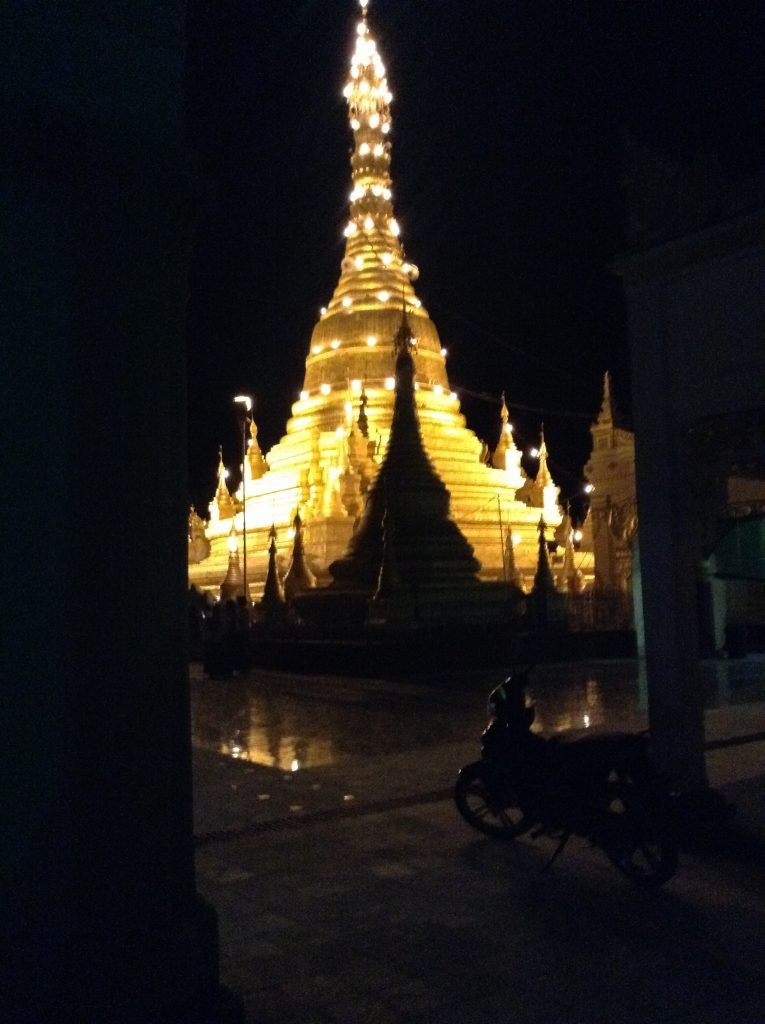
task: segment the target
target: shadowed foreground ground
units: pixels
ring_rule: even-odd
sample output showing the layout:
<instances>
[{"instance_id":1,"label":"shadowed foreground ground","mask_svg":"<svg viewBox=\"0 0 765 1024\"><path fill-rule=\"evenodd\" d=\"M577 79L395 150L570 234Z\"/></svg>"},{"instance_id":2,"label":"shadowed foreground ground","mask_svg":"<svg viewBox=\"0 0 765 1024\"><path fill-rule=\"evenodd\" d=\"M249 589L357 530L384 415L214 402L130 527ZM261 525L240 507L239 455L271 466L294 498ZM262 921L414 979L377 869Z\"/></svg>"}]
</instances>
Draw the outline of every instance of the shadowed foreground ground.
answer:
<instances>
[{"instance_id":1,"label":"shadowed foreground ground","mask_svg":"<svg viewBox=\"0 0 765 1024\"><path fill-rule=\"evenodd\" d=\"M502 1022L716 1022L727 1019L754 1024L765 1019L765 742L751 742L713 751L707 756L712 780L740 804L738 842L706 856L683 854L679 874L659 893L642 893L620 877L601 853L574 839L550 871L542 871L552 847L548 840L501 843L480 837L459 820L447 793L457 768L478 753L475 737L374 755L348 756L328 767L288 772L196 751L198 887L220 912L223 981L244 997L251 1024L428 1022L470 1024ZM763 731L762 703L711 712L710 732L719 739Z\"/></svg>"}]
</instances>

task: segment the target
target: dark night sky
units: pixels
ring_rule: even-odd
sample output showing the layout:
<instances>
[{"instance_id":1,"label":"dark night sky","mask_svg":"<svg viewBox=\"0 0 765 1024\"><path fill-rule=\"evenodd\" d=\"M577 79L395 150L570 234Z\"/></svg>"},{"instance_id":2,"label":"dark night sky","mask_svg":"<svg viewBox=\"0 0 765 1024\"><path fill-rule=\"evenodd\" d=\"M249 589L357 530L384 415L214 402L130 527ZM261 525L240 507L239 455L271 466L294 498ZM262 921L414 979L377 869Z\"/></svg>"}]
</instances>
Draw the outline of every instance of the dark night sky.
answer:
<instances>
[{"instance_id":1,"label":"dark night sky","mask_svg":"<svg viewBox=\"0 0 765 1024\"><path fill-rule=\"evenodd\" d=\"M629 411L629 370L620 286L607 270L610 260L626 246L621 182L624 132L682 162L700 151L717 153L726 174L734 177L763 169L765 6L760 0L568 0L370 0L370 20L393 90L392 172L395 208L407 254L422 270L417 289L449 352L447 367L453 387L496 396L504 388L521 441L533 444L544 419L553 474L567 489L588 454L588 417L598 410L602 371L612 368L618 404ZM231 466L238 455L232 395L243 390L256 396L259 435L264 451L279 439L302 381L311 328L337 282L348 203L351 136L342 95L358 12L356 0L289 0L228 3L191 1L189 20L189 141L210 188L194 242L188 315L190 491L199 506L211 498L218 443ZM473 430L494 443L498 429L498 405L463 394L462 407ZM512 409L516 402L545 412Z\"/></svg>"}]
</instances>

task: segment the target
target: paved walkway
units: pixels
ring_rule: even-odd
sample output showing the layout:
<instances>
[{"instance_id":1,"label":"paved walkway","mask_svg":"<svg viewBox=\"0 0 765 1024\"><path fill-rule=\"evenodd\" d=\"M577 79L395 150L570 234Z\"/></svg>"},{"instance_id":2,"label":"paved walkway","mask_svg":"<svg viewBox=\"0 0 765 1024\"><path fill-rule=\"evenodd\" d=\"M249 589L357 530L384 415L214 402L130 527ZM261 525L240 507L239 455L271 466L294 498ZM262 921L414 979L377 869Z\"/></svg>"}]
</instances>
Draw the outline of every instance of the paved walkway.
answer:
<instances>
[{"instance_id":1,"label":"paved walkway","mask_svg":"<svg viewBox=\"0 0 765 1024\"><path fill-rule=\"evenodd\" d=\"M244 997L250 1024L404 1024L497 1024L501 1022L701 1024L729 1020L742 1024L765 1022L765 741L723 746L708 753L710 780L739 804L738 839L727 849L705 857L683 855L679 874L659 894L638 891L616 873L600 852L574 839L550 871L542 870L553 846L546 840L500 843L478 836L459 819L448 795L457 767L478 756L478 739L375 757L351 757L332 767L285 773L200 751L195 752L198 888L219 909L223 982ZM765 705L749 706L708 712L708 736L718 742L765 732Z\"/></svg>"}]
</instances>

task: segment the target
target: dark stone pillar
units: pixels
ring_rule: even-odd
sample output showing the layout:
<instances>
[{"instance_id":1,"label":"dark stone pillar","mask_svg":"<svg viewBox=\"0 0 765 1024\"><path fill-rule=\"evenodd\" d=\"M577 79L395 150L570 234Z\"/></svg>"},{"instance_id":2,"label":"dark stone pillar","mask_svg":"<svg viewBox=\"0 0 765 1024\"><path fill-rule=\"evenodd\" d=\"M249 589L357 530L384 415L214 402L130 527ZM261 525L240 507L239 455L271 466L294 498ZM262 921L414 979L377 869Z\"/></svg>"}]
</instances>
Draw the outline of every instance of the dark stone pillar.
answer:
<instances>
[{"instance_id":1,"label":"dark stone pillar","mask_svg":"<svg viewBox=\"0 0 765 1024\"><path fill-rule=\"evenodd\" d=\"M728 477L736 475L738 464L762 458L746 423L760 415L765 358L762 336L762 283L765 270L765 211L759 210L677 238L619 261L618 269L625 279L632 357L633 410L636 440L636 479L651 736L659 760L686 793L705 791L703 694L699 669L698 578L704 532L708 532L716 490L726 493ZM724 442L719 426L727 422L734 438L736 422L741 427L737 442Z\"/></svg>"},{"instance_id":2,"label":"dark stone pillar","mask_svg":"<svg viewBox=\"0 0 765 1024\"><path fill-rule=\"evenodd\" d=\"M13 25L0 25L3 101L9 116L0 146L0 221L9 244L3 260L2 425L4 457L3 568L8 587L3 616L4 667L0 706L3 764L0 1018L15 1022L129 1022L235 1020L237 1007L218 990L216 914L197 897L194 880L188 694L185 651L186 539L184 311L188 238L195 199L180 147L182 119L183 5L116 2L105 11L32 0L13 11Z\"/></svg>"},{"instance_id":3,"label":"dark stone pillar","mask_svg":"<svg viewBox=\"0 0 765 1024\"><path fill-rule=\"evenodd\" d=\"M698 556L694 511L689 505L684 446L676 442L680 428L675 418L673 398L674 368L668 354L667 329L660 288L649 298L644 290L630 302L630 327L639 357L633 359L633 378L641 583L645 633L645 651L649 693L649 719L653 748L659 762L683 791L697 791L707 786L704 756L704 711L698 664L697 581Z\"/></svg>"}]
</instances>

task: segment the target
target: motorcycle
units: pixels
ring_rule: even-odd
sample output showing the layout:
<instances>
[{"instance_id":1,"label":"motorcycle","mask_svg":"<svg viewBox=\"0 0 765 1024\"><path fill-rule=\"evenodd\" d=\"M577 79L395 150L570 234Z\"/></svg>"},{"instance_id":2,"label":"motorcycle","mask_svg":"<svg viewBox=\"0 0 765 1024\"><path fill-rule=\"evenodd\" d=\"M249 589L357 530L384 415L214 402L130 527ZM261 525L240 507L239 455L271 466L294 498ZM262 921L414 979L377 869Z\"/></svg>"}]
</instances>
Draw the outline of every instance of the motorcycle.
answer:
<instances>
[{"instance_id":1,"label":"motorcycle","mask_svg":"<svg viewBox=\"0 0 765 1024\"><path fill-rule=\"evenodd\" d=\"M529 833L533 839L545 834L560 841L547 866L556 860L572 834L584 837L603 851L615 867L640 886L658 886L672 878L678 866L678 846L672 825L673 796L663 776L651 764L646 736L624 733L582 734L562 733L547 739L531 730L535 712L527 697L530 668L513 675L490 693L488 708L490 721L482 736L482 759L461 768L455 785L454 798L459 813L475 829L497 839L510 839Z\"/></svg>"}]
</instances>

